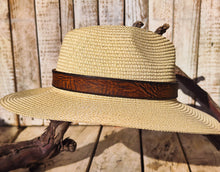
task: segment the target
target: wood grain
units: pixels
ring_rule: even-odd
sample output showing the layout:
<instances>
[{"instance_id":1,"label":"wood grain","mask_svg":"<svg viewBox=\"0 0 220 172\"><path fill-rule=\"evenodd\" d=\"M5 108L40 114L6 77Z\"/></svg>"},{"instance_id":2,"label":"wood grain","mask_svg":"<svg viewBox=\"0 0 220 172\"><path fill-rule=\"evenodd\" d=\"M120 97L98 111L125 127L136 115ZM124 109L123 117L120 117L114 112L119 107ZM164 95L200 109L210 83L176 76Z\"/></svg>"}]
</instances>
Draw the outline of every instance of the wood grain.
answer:
<instances>
[{"instance_id":1,"label":"wood grain","mask_svg":"<svg viewBox=\"0 0 220 172\"><path fill-rule=\"evenodd\" d=\"M63 152L61 153L57 156L52 159L45 162L40 166L38 167L37 171L45 171L49 172L62 171L72 171L77 172L86 171L90 158L91 155L93 151L97 136L99 132L100 127L98 126L71 126L67 131L64 136L64 138L69 137L73 139L77 142L77 148L75 152ZM31 139L36 137L42 134L45 129L45 127L29 127L23 131L19 136L16 141L22 141ZM27 169L22 169L25 170Z\"/></svg>"},{"instance_id":2,"label":"wood grain","mask_svg":"<svg viewBox=\"0 0 220 172\"><path fill-rule=\"evenodd\" d=\"M164 25L162 24L167 23L171 26L170 27L163 35L163 36L172 41L173 27L173 0L148 0L149 2L149 30L151 31L155 31L158 27Z\"/></svg>"},{"instance_id":3,"label":"wood grain","mask_svg":"<svg viewBox=\"0 0 220 172\"><path fill-rule=\"evenodd\" d=\"M4 126L6 127L1 126L0 133L0 145L1 145L5 143L11 143L16 135L18 131L18 128L16 127L12 127Z\"/></svg>"},{"instance_id":4,"label":"wood grain","mask_svg":"<svg viewBox=\"0 0 220 172\"><path fill-rule=\"evenodd\" d=\"M13 60L11 42L11 40L9 20L8 0L3 0L1 1L0 10L0 98L8 94L15 92L14 73ZM7 111L1 106L0 107L0 125L10 124L11 125L18 125L18 123L16 115Z\"/></svg>"},{"instance_id":5,"label":"wood grain","mask_svg":"<svg viewBox=\"0 0 220 172\"><path fill-rule=\"evenodd\" d=\"M59 13L59 4L58 0L37 0L35 1L36 9L36 14L38 39L40 60L41 78L42 83L42 87L46 87L51 86L52 78L52 74L51 69L56 68L56 64L58 59L59 51L61 44L60 23L59 18L60 20Z\"/></svg>"},{"instance_id":6,"label":"wood grain","mask_svg":"<svg viewBox=\"0 0 220 172\"><path fill-rule=\"evenodd\" d=\"M154 131L142 130L142 141L143 147L144 165L145 171L173 171L184 172L189 171L182 151L175 133L161 132Z\"/></svg>"},{"instance_id":7,"label":"wood grain","mask_svg":"<svg viewBox=\"0 0 220 172\"><path fill-rule=\"evenodd\" d=\"M37 48L36 33L35 22L34 5L34 1L32 0L25 3L22 1L18 1L10 0L10 5L12 32L14 56L16 73L17 89L17 91L21 91L29 89L38 88L39 88L40 84L39 73Z\"/></svg>"},{"instance_id":8,"label":"wood grain","mask_svg":"<svg viewBox=\"0 0 220 172\"><path fill-rule=\"evenodd\" d=\"M144 165L145 171L184 171L182 172L189 171L184 155L178 142L177 135L173 133L169 133L157 132L142 130L143 149L144 159ZM162 1L156 0L157 1L149 0L149 30L155 31L157 28L165 23L167 23L171 26L163 36L168 37L166 38L173 42L173 17L174 13L173 8L173 0L169 1L165 0ZM178 36L182 34L180 32Z\"/></svg>"},{"instance_id":9,"label":"wood grain","mask_svg":"<svg viewBox=\"0 0 220 172\"><path fill-rule=\"evenodd\" d=\"M56 67L56 65L58 58L60 48L61 44L61 40L60 23L59 18L60 20L59 1L57 0L37 0L35 1L36 11L36 16L37 28L38 38L39 54L41 74L41 81L42 87L46 87L51 86L52 80L52 74L51 70ZM43 124L48 125L49 121L45 120Z\"/></svg>"},{"instance_id":10,"label":"wood grain","mask_svg":"<svg viewBox=\"0 0 220 172\"><path fill-rule=\"evenodd\" d=\"M174 44L176 47L176 63L189 77L193 78L197 77L197 70L198 56L199 32L200 10L200 0L185 1L183 0L175 0L174 7L174 31L173 40ZM194 102L191 98L179 91L179 93L178 100L184 103L189 104L194 104Z\"/></svg>"},{"instance_id":11,"label":"wood grain","mask_svg":"<svg viewBox=\"0 0 220 172\"><path fill-rule=\"evenodd\" d=\"M100 25L123 25L124 23L124 0L99 0L99 21Z\"/></svg>"},{"instance_id":12,"label":"wood grain","mask_svg":"<svg viewBox=\"0 0 220 172\"><path fill-rule=\"evenodd\" d=\"M34 139L34 138L39 136L45 131L46 127L44 126L38 126L36 127L28 127L23 130L19 135L15 141L16 142L24 141Z\"/></svg>"},{"instance_id":13,"label":"wood grain","mask_svg":"<svg viewBox=\"0 0 220 172\"><path fill-rule=\"evenodd\" d=\"M40 87L39 64L38 60L37 43L36 32L35 21L34 4L34 0L27 1L29 2L9 0L10 12L12 32L14 59L16 79L17 91L21 91L31 89L38 88ZM43 121L39 119L20 117L20 125L42 125Z\"/></svg>"},{"instance_id":14,"label":"wood grain","mask_svg":"<svg viewBox=\"0 0 220 172\"><path fill-rule=\"evenodd\" d=\"M94 148L99 131L100 127L98 126L73 126L71 127L70 127L65 135L65 137L67 136L73 139L77 142L77 147L76 151L72 153L70 152L64 152L58 156L53 159L52 161L48 161L48 163L46 163L46 169L48 172L65 171L70 171L79 172L86 171L88 164Z\"/></svg>"},{"instance_id":15,"label":"wood grain","mask_svg":"<svg viewBox=\"0 0 220 172\"><path fill-rule=\"evenodd\" d=\"M220 4L218 0L209 0L211 1L203 0L201 6L201 19L199 47L199 53L198 72L198 76L203 76L205 80L200 82L199 81L199 85L207 91L218 105L220 105L220 50L220 12L219 7L220 9Z\"/></svg>"},{"instance_id":16,"label":"wood grain","mask_svg":"<svg viewBox=\"0 0 220 172\"><path fill-rule=\"evenodd\" d=\"M96 25L98 24L98 8L97 4L98 4L97 0L92 0L88 1L84 0L75 0L74 3L74 9L75 15L74 13L75 19L75 28L77 28Z\"/></svg>"},{"instance_id":17,"label":"wood grain","mask_svg":"<svg viewBox=\"0 0 220 172\"><path fill-rule=\"evenodd\" d=\"M185 152L192 171L193 172L198 172L202 171L207 172L205 171L215 172L219 172L220 170L220 151L217 150L210 142L207 138L201 135L187 134L179 134L180 136L181 142L183 146Z\"/></svg>"},{"instance_id":18,"label":"wood grain","mask_svg":"<svg viewBox=\"0 0 220 172\"><path fill-rule=\"evenodd\" d=\"M129 129L117 127L109 127L105 126L107 127L103 127L99 142L94 159L93 160L92 165L90 170L91 172L98 171L107 171L124 172L128 172L141 171L140 150L140 145L139 134L138 130L134 129Z\"/></svg>"},{"instance_id":19,"label":"wood grain","mask_svg":"<svg viewBox=\"0 0 220 172\"><path fill-rule=\"evenodd\" d=\"M73 2L72 0L62 0L60 4L60 9L61 19L61 23L62 37L62 41L66 33L74 28L74 13L73 15L74 11Z\"/></svg>"},{"instance_id":20,"label":"wood grain","mask_svg":"<svg viewBox=\"0 0 220 172\"><path fill-rule=\"evenodd\" d=\"M148 13L148 0L125 0L125 25L128 26L132 26L133 23L137 21L142 21L144 24L144 28L148 28L148 22L149 18Z\"/></svg>"}]
</instances>

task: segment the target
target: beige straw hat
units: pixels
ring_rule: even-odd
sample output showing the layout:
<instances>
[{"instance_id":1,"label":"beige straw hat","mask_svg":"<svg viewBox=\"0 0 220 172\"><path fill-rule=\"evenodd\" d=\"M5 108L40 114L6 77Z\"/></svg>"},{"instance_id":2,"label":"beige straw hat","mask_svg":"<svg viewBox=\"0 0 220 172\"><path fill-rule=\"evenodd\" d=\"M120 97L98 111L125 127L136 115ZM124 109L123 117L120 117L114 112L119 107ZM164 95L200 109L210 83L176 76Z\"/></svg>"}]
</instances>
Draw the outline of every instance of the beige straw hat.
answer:
<instances>
[{"instance_id":1,"label":"beige straw hat","mask_svg":"<svg viewBox=\"0 0 220 172\"><path fill-rule=\"evenodd\" d=\"M164 131L193 133L210 134L220 134L220 123L208 114L181 103L176 100L177 94L177 86L174 72L175 60L175 49L173 44L164 37L149 31L134 27L116 26L93 26L72 30L66 35L62 45L56 70L53 70L53 87L36 89L19 92L8 95L1 99L1 105L10 111L21 115L47 119L78 122L92 124L112 125L117 126Z\"/></svg>"}]
</instances>

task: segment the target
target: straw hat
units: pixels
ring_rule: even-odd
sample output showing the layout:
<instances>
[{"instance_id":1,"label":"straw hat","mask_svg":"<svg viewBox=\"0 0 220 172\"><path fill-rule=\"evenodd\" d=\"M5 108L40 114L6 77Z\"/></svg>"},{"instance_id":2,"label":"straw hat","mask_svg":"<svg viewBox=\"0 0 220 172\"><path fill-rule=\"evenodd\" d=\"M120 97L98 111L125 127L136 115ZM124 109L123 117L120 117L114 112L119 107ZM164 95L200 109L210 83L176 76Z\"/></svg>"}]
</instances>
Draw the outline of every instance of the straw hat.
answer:
<instances>
[{"instance_id":1,"label":"straw hat","mask_svg":"<svg viewBox=\"0 0 220 172\"><path fill-rule=\"evenodd\" d=\"M66 35L61 48L57 67L53 72L53 86L48 88L42 88L24 91L8 95L1 99L1 105L10 111L21 115L47 119L80 122L91 124L95 124L110 125L164 131L193 133L210 134L220 134L220 125L218 121L209 115L203 112L181 103L176 100L177 94L177 86L174 72L175 60L175 49L173 44L164 37L149 31L134 27L116 26L93 26L72 30Z\"/></svg>"}]
</instances>

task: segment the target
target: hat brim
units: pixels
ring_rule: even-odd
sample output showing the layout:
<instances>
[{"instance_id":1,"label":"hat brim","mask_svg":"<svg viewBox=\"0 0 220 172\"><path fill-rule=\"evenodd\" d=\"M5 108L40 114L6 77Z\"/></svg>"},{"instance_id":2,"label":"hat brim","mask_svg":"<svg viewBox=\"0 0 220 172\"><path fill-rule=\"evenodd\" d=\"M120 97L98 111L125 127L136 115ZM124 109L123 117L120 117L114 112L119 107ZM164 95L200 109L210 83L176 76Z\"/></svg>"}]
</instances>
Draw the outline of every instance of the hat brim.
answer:
<instances>
[{"instance_id":1,"label":"hat brim","mask_svg":"<svg viewBox=\"0 0 220 172\"><path fill-rule=\"evenodd\" d=\"M62 90L52 87L47 88L41 88L19 92L8 95L1 99L0 104L10 111L22 115L38 118L65 121L71 121L92 124L97 124L118 126L151 130L175 132L207 134L220 134L220 123L213 117L201 111L179 102L175 99L169 100L153 100L124 98L101 96L74 92Z\"/></svg>"}]
</instances>

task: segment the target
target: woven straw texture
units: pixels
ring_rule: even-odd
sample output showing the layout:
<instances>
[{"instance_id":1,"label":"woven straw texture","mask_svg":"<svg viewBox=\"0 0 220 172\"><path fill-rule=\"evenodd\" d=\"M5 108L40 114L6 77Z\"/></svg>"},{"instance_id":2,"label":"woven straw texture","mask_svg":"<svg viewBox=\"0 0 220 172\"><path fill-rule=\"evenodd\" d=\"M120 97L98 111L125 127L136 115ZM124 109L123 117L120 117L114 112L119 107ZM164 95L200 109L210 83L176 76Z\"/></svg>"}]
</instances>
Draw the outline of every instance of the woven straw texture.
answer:
<instances>
[{"instance_id":1,"label":"woven straw texture","mask_svg":"<svg viewBox=\"0 0 220 172\"><path fill-rule=\"evenodd\" d=\"M63 72L70 73L93 76L97 76L115 78L146 81L167 82L175 82L174 68L175 58L175 50L173 45L170 41L159 35L152 32L146 32L145 30L134 27L116 26L94 26L74 30L68 33L65 37L61 50L56 70Z\"/></svg>"},{"instance_id":2,"label":"woven straw texture","mask_svg":"<svg viewBox=\"0 0 220 172\"><path fill-rule=\"evenodd\" d=\"M175 99L169 100L154 100L121 98L102 96L72 92L51 87L49 88L42 88L14 93L3 98L0 103L7 109L18 114L39 118L78 122L82 122L90 124L95 124L110 125L164 131L209 134L220 134L220 125L218 121L209 115L179 102ZM93 26L74 30L68 33L65 38L62 46L56 70L63 72L84 75L107 77L123 79L146 81L167 82L175 82L174 68L175 60L175 50L173 44L168 40L161 36L151 32L147 32L139 28L120 26Z\"/></svg>"}]
</instances>

